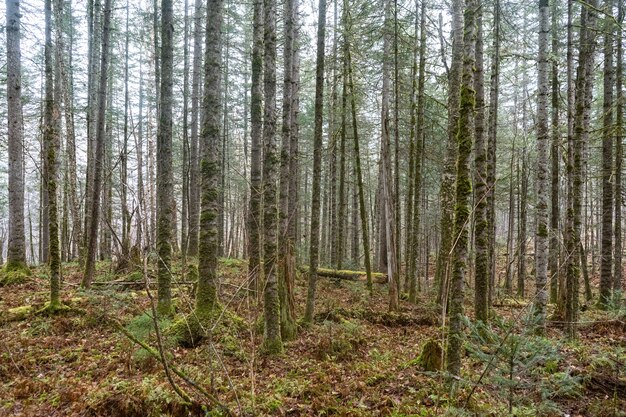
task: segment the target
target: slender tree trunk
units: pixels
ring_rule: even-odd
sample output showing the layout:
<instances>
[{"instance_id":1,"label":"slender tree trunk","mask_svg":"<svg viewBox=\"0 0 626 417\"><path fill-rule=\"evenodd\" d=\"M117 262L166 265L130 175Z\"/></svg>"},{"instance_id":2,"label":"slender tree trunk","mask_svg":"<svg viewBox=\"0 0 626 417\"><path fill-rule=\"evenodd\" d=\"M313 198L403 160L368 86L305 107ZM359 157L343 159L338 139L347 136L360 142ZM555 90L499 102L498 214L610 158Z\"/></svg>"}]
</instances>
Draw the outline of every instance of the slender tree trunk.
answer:
<instances>
[{"instance_id":1,"label":"slender tree trunk","mask_svg":"<svg viewBox=\"0 0 626 417\"><path fill-rule=\"evenodd\" d=\"M262 221L261 204L262 192L261 188L262 150L261 140L262 134L262 111L263 89L262 85L263 67L263 0L253 0L253 35L251 81L251 107L250 111L251 117L251 168L249 208L247 221L248 237L248 280L250 288L258 295L260 290L260 281L261 273L260 268L261 246L260 225Z\"/></svg>"},{"instance_id":2,"label":"slender tree trunk","mask_svg":"<svg viewBox=\"0 0 626 417\"><path fill-rule=\"evenodd\" d=\"M613 89L614 85L613 54L613 20L612 12L613 0L605 0L604 5L606 11L609 15L605 16L603 28L604 44L603 115L602 164L602 227L601 250L600 283L599 305L605 309L610 301L614 281L612 276L613 268L613 245L613 193L614 187L612 183L613 169L613 138L614 134L613 117Z\"/></svg>"},{"instance_id":3,"label":"slender tree trunk","mask_svg":"<svg viewBox=\"0 0 626 417\"><path fill-rule=\"evenodd\" d=\"M536 319L536 325L539 333L544 334L545 318L545 311L547 299L548 271L548 143L549 139L548 120L548 69L549 65L548 50L548 37L550 32L549 13L549 5L548 0L539 0L539 23L538 46L538 70L537 127L537 182L536 187L537 191L535 245L536 291L534 305L534 312Z\"/></svg>"},{"instance_id":4,"label":"slender tree trunk","mask_svg":"<svg viewBox=\"0 0 626 417\"><path fill-rule=\"evenodd\" d=\"M161 0L161 36L162 46L160 50L161 59L160 90L159 119L157 138L157 234L156 240L158 257L158 312L164 316L172 314L173 310L171 288L171 273L173 204L172 144L173 68L173 7L172 0Z\"/></svg>"},{"instance_id":5,"label":"slender tree trunk","mask_svg":"<svg viewBox=\"0 0 626 417\"><path fill-rule=\"evenodd\" d=\"M517 295L522 298L525 298L526 265L527 235L527 214L528 192L528 176L527 159L528 159L525 148L522 149L522 160L521 171L518 171L520 192L519 195L519 203L518 240L518 245L517 249L518 255L518 264Z\"/></svg>"},{"instance_id":6,"label":"slender tree trunk","mask_svg":"<svg viewBox=\"0 0 626 417\"><path fill-rule=\"evenodd\" d=\"M560 207L559 197L560 179L559 173L560 169L559 160L560 156L559 101L558 57L559 49L557 18L557 1L552 0L552 21L551 32L552 36L551 79L551 116L551 148L550 152L551 166L551 187L550 228L549 254L548 261L549 265L550 299L550 303L556 303L558 295L559 263L560 248L559 241L560 231L559 227Z\"/></svg>"},{"instance_id":7,"label":"slender tree trunk","mask_svg":"<svg viewBox=\"0 0 626 417\"><path fill-rule=\"evenodd\" d=\"M496 280L496 264L497 260L496 241L496 219L495 200L496 178L496 154L497 142L498 120L500 53L500 4L499 0L494 0L494 7L493 51L491 66L490 96L488 123L487 163L486 164L487 188L486 200L487 200L486 214L488 231L489 271L489 285L488 302L489 308L493 303Z\"/></svg>"},{"instance_id":8,"label":"slender tree trunk","mask_svg":"<svg viewBox=\"0 0 626 417\"><path fill-rule=\"evenodd\" d=\"M568 196L570 200L568 208L567 255L570 259L567 265L566 273L567 301L565 310L566 328L569 338L576 338L579 303L580 253L582 213L582 194L584 179L582 170L583 162L583 143L585 136L585 123L591 99L587 86L593 83L593 55L595 48L595 10L597 6L597 0L590 0L588 4L582 7L579 63L578 64L575 87L575 107L573 117L573 137L569 144L571 148L571 160L568 164L568 173L571 183L571 189Z\"/></svg>"},{"instance_id":9,"label":"slender tree trunk","mask_svg":"<svg viewBox=\"0 0 626 417\"><path fill-rule=\"evenodd\" d=\"M263 236L265 285L264 290L264 317L265 323L263 349L270 354L275 354L282 351L282 343L280 329L280 303L278 290L277 251L277 225L278 209L276 200L277 194L276 186L279 163L279 159L276 147L276 51L276 0L264 0L264 106L263 147L264 152L263 163Z\"/></svg>"},{"instance_id":10,"label":"slender tree trunk","mask_svg":"<svg viewBox=\"0 0 626 417\"><path fill-rule=\"evenodd\" d=\"M613 291L620 291L622 287L622 212L623 200L622 195L623 137L623 116L624 94L622 90L623 84L623 31L622 27L624 20L624 2L618 2L618 26L616 30L616 68L615 72L616 84L616 134L615 139L616 143L615 152L615 225L614 235L615 237L614 260Z\"/></svg>"},{"instance_id":11,"label":"slender tree trunk","mask_svg":"<svg viewBox=\"0 0 626 417\"><path fill-rule=\"evenodd\" d=\"M464 282L467 270L469 233L468 228L470 209L469 202L471 194L471 179L469 171L469 160L472 148L472 132L474 128L475 95L473 73L475 62L475 44L476 34L475 30L477 6L476 0L466 0L464 16L462 79L460 93L458 126L455 131L455 136L458 144L456 182L456 199L454 209L454 240L451 284L450 305L449 313L450 317L447 353L447 371L456 376L460 375L462 342L462 319L464 312Z\"/></svg>"},{"instance_id":12,"label":"slender tree trunk","mask_svg":"<svg viewBox=\"0 0 626 417\"><path fill-rule=\"evenodd\" d=\"M474 78L474 86L476 93L475 138L474 150L475 154L475 170L474 181L475 187L474 234L475 260L474 264L475 272L475 294L474 307L476 319L486 323L488 318L489 268L488 237L489 233L487 215L487 184L485 136L484 131L485 126L484 95L484 79L482 19L482 10L481 1L477 0L476 25L476 51L475 56L476 62Z\"/></svg>"},{"instance_id":13,"label":"slender tree trunk","mask_svg":"<svg viewBox=\"0 0 626 417\"><path fill-rule=\"evenodd\" d=\"M107 96L107 78L109 63L109 47L111 12L111 0L105 0L103 32L102 33L101 61L99 73L100 77L98 91L98 100L97 125L95 143L94 168L93 173L93 188L91 191L91 209L89 225L88 244L86 252L85 271L82 282L83 287L89 288L93 279L95 271L95 266L99 220L100 216L100 198L102 186L102 163L104 158L105 134L105 123Z\"/></svg>"},{"instance_id":14,"label":"slender tree trunk","mask_svg":"<svg viewBox=\"0 0 626 417\"><path fill-rule=\"evenodd\" d=\"M9 200L8 239L6 271L21 269L27 270L24 225L24 173L22 110L21 93L21 80L20 5L18 0L8 0L6 6L7 78L7 99L8 105L7 109L8 125L9 182L8 187Z\"/></svg>"},{"instance_id":15,"label":"slender tree trunk","mask_svg":"<svg viewBox=\"0 0 626 417\"><path fill-rule=\"evenodd\" d=\"M189 5L189 1L185 0L184 8L183 65L183 124L182 128L183 142L182 186L181 228L181 253L184 263L186 263L187 257L187 250L189 239L188 227L189 223L189 195L190 155L188 117L189 79L189 18L188 13Z\"/></svg>"},{"instance_id":16,"label":"slender tree trunk","mask_svg":"<svg viewBox=\"0 0 626 417\"><path fill-rule=\"evenodd\" d=\"M309 270L307 299L304 322L310 324L313 320L317 281L317 272L319 253L319 235L321 170L323 122L324 68L325 35L326 22L326 0L319 0L317 31L316 79L315 88L314 127L312 196L310 225Z\"/></svg>"},{"instance_id":17,"label":"slender tree trunk","mask_svg":"<svg viewBox=\"0 0 626 417\"><path fill-rule=\"evenodd\" d=\"M59 112L58 103L54 101L53 84L53 54L52 31L52 0L45 0L45 47L44 51L45 87L44 137L47 152L45 156L48 168L48 175L45 191L48 197L48 214L50 243L49 250L50 290L50 299L49 306L52 311L60 306L61 267L57 198L58 181L57 166L58 153L60 149L58 125Z\"/></svg>"},{"instance_id":18,"label":"slender tree trunk","mask_svg":"<svg viewBox=\"0 0 626 417\"><path fill-rule=\"evenodd\" d=\"M435 281L438 286L438 303L445 304L444 296L447 292L450 264L452 257L454 221L453 217L455 194L454 186L455 176L455 168L457 148L455 132L457 128L459 115L460 90L463 61L463 45L464 41L463 24L463 0L452 0L452 57L450 69L448 76L448 137L440 193L441 218L440 223L440 244L435 277Z\"/></svg>"}]
</instances>

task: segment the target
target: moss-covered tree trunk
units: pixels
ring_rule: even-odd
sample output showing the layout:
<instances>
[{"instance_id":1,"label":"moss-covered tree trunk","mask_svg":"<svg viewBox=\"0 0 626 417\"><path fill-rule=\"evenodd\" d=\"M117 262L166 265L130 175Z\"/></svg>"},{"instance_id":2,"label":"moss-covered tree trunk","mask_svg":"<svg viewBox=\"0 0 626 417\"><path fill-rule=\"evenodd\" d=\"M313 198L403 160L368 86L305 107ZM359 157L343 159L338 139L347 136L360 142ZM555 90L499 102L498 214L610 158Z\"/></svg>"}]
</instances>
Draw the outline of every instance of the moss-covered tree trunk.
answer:
<instances>
[{"instance_id":1,"label":"moss-covered tree trunk","mask_svg":"<svg viewBox=\"0 0 626 417\"><path fill-rule=\"evenodd\" d=\"M48 197L48 216L50 240L49 249L50 291L50 310L60 307L60 272L61 262L60 258L58 212L57 201L58 176L57 169L57 156L60 149L58 128L59 108L54 99L53 88L53 54L52 31L52 0L45 0L45 35L44 58L45 86L44 123L44 140L46 144L46 160L48 168L48 175L45 191Z\"/></svg>"},{"instance_id":2,"label":"moss-covered tree trunk","mask_svg":"<svg viewBox=\"0 0 626 417\"><path fill-rule=\"evenodd\" d=\"M603 32L604 41L603 52L604 58L603 67L603 110L602 157L602 223L601 252L599 305L605 309L610 301L613 285L613 234L613 195L614 187L612 183L613 173L613 139L614 135L613 116L613 90L614 86L613 51L613 35L614 29L612 12L613 0L605 0L604 7L609 15L604 17Z\"/></svg>"},{"instance_id":3,"label":"moss-covered tree trunk","mask_svg":"<svg viewBox=\"0 0 626 417\"><path fill-rule=\"evenodd\" d=\"M313 321L317 281L317 272L319 252L320 213L321 215L320 198L322 149L323 119L324 79L324 62L326 18L326 0L319 0L317 30L316 74L315 87L314 121L312 199L311 208L310 233L308 289L304 322L309 324Z\"/></svg>"},{"instance_id":4,"label":"moss-covered tree trunk","mask_svg":"<svg viewBox=\"0 0 626 417\"><path fill-rule=\"evenodd\" d=\"M455 193L455 168L457 148L456 137L459 109L459 99L463 62L463 44L464 40L463 27L463 0L452 0L452 56L450 68L448 75L448 137L440 190L440 205L441 209L440 228L440 243L435 276L435 282L438 288L437 302L445 304L448 291L449 275L452 257L453 239L453 226Z\"/></svg>"},{"instance_id":5,"label":"moss-covered tree trunk","mask_svg":"<svg viewBox=\"0 0 626 417\"><path fill-rule=\"evenodd\" d=\"M467 0L465 5L464 18L463 51L462 78L460 91L459 116L456 132L457 147L456 196L454 210L454 239L452 273L450 289L448 342L447 351L447 370L453 375L460 376L462 343L462 319L464 312L464 281L466 277L468 257L470 198L472 191L472 187L469 166L470 155L472 150L472 134L474 127L474 118L476 94L474 87L475 46L476 34L475 27L478 2L474 0Z\"/></svg>"},{"instance_id":6,"label":"moss-covered tree trunk","mask_svg":"<svg viewBox=\"0 0 626 417\"><path fill-rule=\"evenodd\" d=\"M551 174L550 197L551 201L550 214L550 226L549 255L548 259L549 267L550 303L556 303L558 294L558 278L560 274L559 268L560 248L559 240L560 234L559 222L560 214L560 206L559 197L560 179L559 175L560 169L560 150L559 103L560 99L559 95L558 62L557 58L559 51L558 26L557 23L557 2L553 0L551 14L551 55L551 94L551 147L550 151L551 169Z\"/></svg>"},{"instance_id":7,"label":"moss-covered tree trunk","mask_svg":"<svg viewBox=\"0 0 626 417\"><path fill-rule=\"evenodd\" d=\"M276 14L276 0L264 0L264 94L263 157L263 177L262 181L263 197L263 224L264 272L265 284L263 293L264 301L264 321L265 319L263 350L270 354L279 353L282 349L282 343L280 329L280 303L278 290L277 237L277 227L278 214L276 185L279 165L279 160L276 143Z\"/></svg>"},{"instance_id":8,"label":"moss-covered tree trunk","mask_svg":"<svg viewBox=\"0 0 626 417\"><path fill-rule=\"evenodd\" d=\"M616 63L615 72L616 94L616 108L615 165L615 227L614 234L615 238L614 247L614 263L613 286L613 291L620 291L622 286L622 207L623 203L622 192L623 145L622 141L624 136L623 131L624 115L623 111L624 101L624 94L622 90L623 82L623 30L622 26L624 21L624 2L618 2L618 19L619 25L616 30Z\"/></svg>"},{"instance_id":9,"label":"moss-covered tree trunk","mask_svg":"<svg viewBox=\"0 0 626 417\"><path fill-rule=\"evenodd\" d=\"M157 136L157 235L156 239L158 258L157 262L158 270L158 312L162 315L169 315L173 313L171 286L172 229L173 207L172 137L173 78L173 7L172 0L161 0L161 10L160 87L159 121Z\"/></svg>"},{"instance_id":10,"label":"moss-covered tree trunk","mask_svg":"<svg viewBox=\"0 0 626 417\"><path fill-rule=\"evenodd\" d=\"M283 13L284 25L283 94L282 117L282 145L280 154L279 235L278 240L280 249L277 253L277 259L281 316L281 335L283 340L289 340L295 338L295 308L293 294L296 270L295 265L295 244L289 231L291 223L297 219L290 217L290 193L291 177L297 175L291 171L292 165L292 140L295 133L292 107L294 91L294 55L296 38L295 21L297 13L297 0L289 0L284 3Z\"/></svg>"},{"instance_id":11,"label":"moss-covered tree trunk","mask_svg":"<svg viewBox=\"0 0 626 417\"><path fill-rule=\"evenodd\" d=\"M252 52L250 113L251 117L251 137L250 195L247 221L248 271L248 282L251 289L250 293L258 296L260 288L260 246L261 242L260 235L260 225L262 221L261 206L261 172L262 166L261 162L262 146L262 110L263 91L262 87L263 65L263 0L253 0L253 29Z\"/></svg>"},{"instance_id":12,"label":"moss-covered tree trunk","mask_svg":"<svg viewBox=\"0 0 626 417\"><path fill-rule=\"evenodd\" d=\"M9 174L8 194L9 200L8 239L6 272L21 270L26 274L29 272L26 264L24 208L23 137L22 117L21 84L20 9L19 0L9 0L6 5L7 79L7 114Z\"/></svg>"},{"instance_id":13,"label":"moss-covered tree trunk","mask_svg":"<svg viewBox=\"0 0 626 417\"><path fill-rule=\"evenodd\" d=\"M201 207L199 229L198 282L196 297L196 314L201 322L209 320L217 304L217 266L219 241L218 232L219 190L220 169L219 164L219 151L221 140L221 69L221 44L222 12L223 0L209 0L206 24L204 75L204 92L202 106L203 110L199 141L202 152L200 165L201 171Z\"/></svg>"},{"instance_id":14,"label":"moss-covered tree trunk","mask_svg":"<svg viewBox=\"0 0 626 417\"><path fill-rule=\"evenodd\" d=\"M489 232L487 217L487 184L485 135L484 82L482 11L480 0L478 0L476 19L476 40L474 85L476 93L475 140L474 144L475 166L474 183L475 187L474 232L474 245L475 291L474 304L475 318L486 323L488 318L489 268L488 236Z\"/></svg>"},{"instance_id":15,"label":"moss-covered tree trunk","mask_svg":"<svg viewBox=\"0 0 626 417\"><path fill-rule=\"evenodd\" d=\"M595 25L597 4L597 0L592 0L581 8L581 16L580 52L575 85L575 98L573 116L573 135L568 144L569 148L568 175L571 182L568 198L566 256L569 258L566 269L566 289L565 318L568 337L575 338L577 334L577 325L579 305L581 231L582 217L582 195L584 179L582 171L583 161L583 142L585 135L585 120L589 111L591 99L587 83L593 83L593 55L595 48Z\"/></svg>"},{"instance_id":16,"label":"moss-covered tree trunk","mask_svg":"<svg viewBox=\"0 0 626 417\"><path fill-rule=\"evenodd\" d=\"M549 139L548 120L548 98L549 94L548 83L548 69L549 65L548 50L548 37L550 32L549 15L549 5L548 0L539 0L539 23L538 46L538 73L537 122L537 193L535 239L535 247L536 289L534 303L534 310L538 331L543 334L545 323L545 311L547 299L548 271L548 182L549 178L548 169L548 143Z\"/></svg>"}]
</instances>

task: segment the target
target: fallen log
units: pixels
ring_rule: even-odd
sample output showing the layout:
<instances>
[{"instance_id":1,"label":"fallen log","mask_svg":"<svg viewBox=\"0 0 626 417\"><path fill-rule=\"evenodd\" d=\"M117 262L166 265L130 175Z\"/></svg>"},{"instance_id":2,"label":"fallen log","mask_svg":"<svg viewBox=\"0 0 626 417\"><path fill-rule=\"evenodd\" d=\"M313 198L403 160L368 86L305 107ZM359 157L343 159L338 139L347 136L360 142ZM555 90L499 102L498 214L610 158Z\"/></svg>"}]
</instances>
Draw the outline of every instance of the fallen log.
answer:
<instances>
[{"instance_id":1,"label":"fallen log","mask_svg":"<svg viewBox=\"0 0 626 417\"><path fill-rule=\"evenodd\" d=\"M317 271L318 276L322 277L339 279L355 281L365 281L367 276L366 271L338 270L334 269L318 268ZM387 278L386 274L377 272L372 272L372 278L374 282L381 283L387 283ZM299 266L298 270L303 273L309 273L309 266Z\"/></svg>"}]
</instances>

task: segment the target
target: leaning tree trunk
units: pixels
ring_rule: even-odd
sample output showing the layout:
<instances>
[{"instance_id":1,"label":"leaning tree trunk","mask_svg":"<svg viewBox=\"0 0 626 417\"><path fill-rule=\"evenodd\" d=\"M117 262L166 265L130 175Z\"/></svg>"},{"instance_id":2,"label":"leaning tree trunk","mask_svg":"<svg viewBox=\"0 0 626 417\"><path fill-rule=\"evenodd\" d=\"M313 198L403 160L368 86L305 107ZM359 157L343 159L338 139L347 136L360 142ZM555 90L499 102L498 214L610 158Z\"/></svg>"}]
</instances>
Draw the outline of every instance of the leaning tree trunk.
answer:
<instances>
[{"instance_id":1,"label":"leaning tree trunk","mask_svg":"<svg viewBox=\"0 0 626 417\"><path fill-rule=\"evenodd\" d=\"M326 0L319 0L319 12L317 26L316 80L315 87L314 123L312 199L311 208L310 232L308 289L304 322L310 324L313 320L317 281L317 272L319 253L319 233L321 208L320 204L321 172L323 121L324 67L326 4Z\"/></svg>"},{"instance_id":2,"label":"leaning tree trunk","mask_svg":"<svg viewBox=\"0 0 626 417\"><path fill-rule=\"evenodd\" d=\"M102 163L104 158L105 134L105 124L107 93L107 78L109 63L109 47L111 12L111 0L106 0L105 3L101 61L99 73L100 77L98 89L97 122L96 129L93 180L93 188L91 191L91 200L89 227L88 238L88 243L86 251L85 272L82 282L83 287L89 288L94 277L97 246L98 228L100 216L100 197L102 186Z\"/></svg>"},{"instance_id":3,"label":"leaning tree trunk","mask_svg":"<svg viewBox=\"0 0 626 417\"><path fill-rule=\"evenodd\" d=\"M535 246L536 289L534 307L537 328L540 333L544 333L545 319L545 311L547 299L548 271L548 139L548 93L548 36L550 32L549 19L549 7L548 0L539 0L539 24L538 47L538 85L537 112L537 193L535 239Z\"/></svg>"},{"instance_id":4,"label":"leaning tree trunk","mask_svg":"<svg viewBox=\"0 0 626 417\"><path fill-rule=\"evenodd\" d=\"M464 18L462 80L460 90L459 113L458 123L455 133L458 146L456 168L456 196L454 210L454 241L449 312L450 318L448 334L447 359L446 368L451 375L459 376L461 367L462 333L462 325L464 310L464 282L467 270L469 233L468 226L470 210L471 182L469 166L469 161L472 148L472 133L473 129L476 93L474 89L473 75L475 60L475 18L478 7L477 0L466 0Z\"/></svg>"},{"instance_id":5,"label":"leaning tree trunk","mask_svg":"<svg viewBox=\"0 0 626 417\"><path fill-rule=\"evenodd\" d=\"M9 0L7 4L6 14L7 50L7 98L8 136L9 176L8 192L9 196L9 217L8 221L9 233L6 271L17 270L27 270L26 261L24 211L23 134L22 117L21 84L20 7L18 0Z\"/></svg>"}]
</instances>

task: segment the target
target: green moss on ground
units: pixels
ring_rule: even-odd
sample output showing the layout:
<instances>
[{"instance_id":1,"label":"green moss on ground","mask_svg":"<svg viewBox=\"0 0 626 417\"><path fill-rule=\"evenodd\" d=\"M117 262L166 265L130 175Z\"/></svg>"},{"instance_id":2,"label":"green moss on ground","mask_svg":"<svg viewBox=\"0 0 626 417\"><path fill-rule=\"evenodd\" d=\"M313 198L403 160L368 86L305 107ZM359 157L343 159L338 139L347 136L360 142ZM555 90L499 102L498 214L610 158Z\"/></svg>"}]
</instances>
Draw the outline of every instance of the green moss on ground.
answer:
<instances>
[{"instance_id":1,"label":"green moss on ground","mask_svg":"<svg viewBox=\"0 0 626 417\"><path fill-rule=\"evenodd\" d=\"M0 271L0 287L5 286L12 285L21 284L27 281L31 274L30 268L24 263L20 262L10 262L5 265Z\"/></svg>"}]
</instances>

